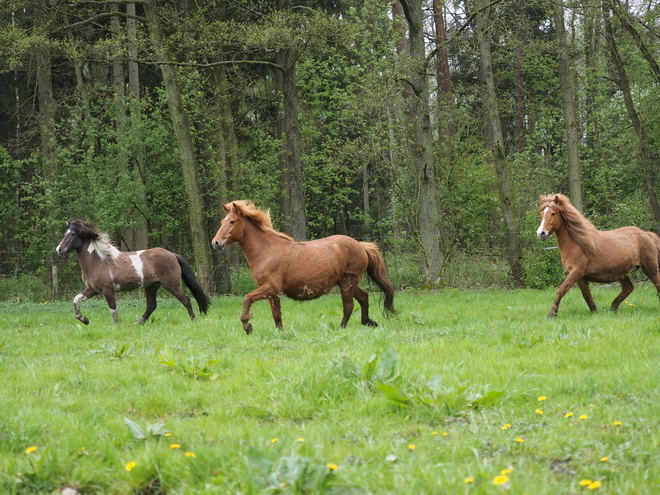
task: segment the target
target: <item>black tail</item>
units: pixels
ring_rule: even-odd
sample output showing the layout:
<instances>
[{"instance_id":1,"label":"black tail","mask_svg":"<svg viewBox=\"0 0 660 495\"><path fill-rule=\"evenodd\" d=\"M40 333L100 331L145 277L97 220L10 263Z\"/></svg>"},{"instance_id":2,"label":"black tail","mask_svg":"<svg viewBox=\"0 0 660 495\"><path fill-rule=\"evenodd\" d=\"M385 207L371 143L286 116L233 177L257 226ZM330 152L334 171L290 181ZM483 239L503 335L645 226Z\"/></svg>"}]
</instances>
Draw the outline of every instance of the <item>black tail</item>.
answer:
<instances>
[{"instance_id":1,"label":"black tail","mask_svg":"<svg viewBox=\"0 0 660 495\"><path fill-rule=\"evenodd\" d=\"M185 258L177 254L177 258L182 272L181 276L184 283L188 288L197 302L201 313L203 314L207 313L210 303L210 297L205 293L197 280L193 271Z\"/></svg>"}]
</instances>

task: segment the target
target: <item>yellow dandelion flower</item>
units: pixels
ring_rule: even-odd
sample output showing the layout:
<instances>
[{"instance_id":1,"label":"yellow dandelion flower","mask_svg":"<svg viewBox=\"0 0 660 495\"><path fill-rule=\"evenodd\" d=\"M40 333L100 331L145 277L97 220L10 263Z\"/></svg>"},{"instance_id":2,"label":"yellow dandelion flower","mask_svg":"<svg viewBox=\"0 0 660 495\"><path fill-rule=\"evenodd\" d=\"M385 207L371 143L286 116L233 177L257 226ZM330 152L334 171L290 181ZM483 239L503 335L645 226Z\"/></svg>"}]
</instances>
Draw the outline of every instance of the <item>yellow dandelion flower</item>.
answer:
<instances>
[{"instance_id":1,"label":"yellow dandelion flower","mask_svg":"<svg viewBox=\"0 0 660 495\"><path fill-rule=\"evenodd\" d=\"M510 474L513 471L512 468L505 468L499 473L502 475L506 475Z\"/></svg>"},{"instance_id":2,"label":"yellow dandelion flower","mask_svg":"<svg viewBox=\"0 0 660 495\"><path fill-rule=\"evenodd\" d=\"M518 443L524 443L525 440L523 438L519 437L514 440Z\"/></svg>"},{"instance_id":3,"label":"yellow dandelion flower","mask_svg":"<svg viewBox=\"0 0 660 495\"><path fill-rule=\"evenodd\" d=\"M467 477L465 478L464 479L464 483L472 483L474 482L474 478L472 477Z\"/></svg>"},{"instance_id":4,"label":"yellow dandelion flower","mask_svg":"<svg viewBox=\"0 0 660 495\"><path fill-rule=\"evenodd\" d=\"M492 483L499 486L500 485L502 485L508 482L509 480L508 476L504 475L498 475L500 476L496 476L493 480Z\"/></svg>"},{"instance_id":5,"label":"yellow dandelion flower","mask_svg":"<svg viewBox=\"0 0 660 495\"><path fill-rule=\"evenodd\" d=\"M184 455L187 457L195 458L196 456L197 455L193 452L189 451L187 453L186 451Z\"/></svg>"},{"instance_id":6,"label":"yellow dandelion flower","mask_svg":"<svg viewBox=\"0 0 660 495\"><path fill-rule=\"evenodd\" d=\"M602 461L600 462L605 462L609 460L610 459L606 456L602 457L600 460Z\"/></svg>"},{"instance_id":7,"label":"yellow dandelion flower","mask_svg":"<svg viewBox=\"0 0 660 495\"><path fill-rule=\"evenodd\" d=\"M298 437L296 440L299 442L303 442L306 440L302 437Z\"/></svg>"},{"instance_id":8,"label":"yellow dandelion flower","mask_svg":"<svg viewBox=\"0 0 660 495\"><path fill-rule=\"evenodd\" d=\"M169 448L172 449L178 449L180 448L180 444L174 443L172 444L170 444Z\"/></svg>"},{"instance_id":9,"label":"yellow dandelion flower","mask_svg":"<svg viewBox=\"0 0 660 495\"><path fill-rule=\"evenodd\" d=\"M130 461L125 465L125 469L130 472L133 469L137 466L137 463L134 461Z\"/></svg>"},{"instance_id":10,"label":"yellow dandelion flower","mask_svg":"<svg viewBox=\"0 0 660 495\"><path fill-rule=\"evenodd\" d=\"M338 468L338 466L336 464L332 463L328 463L327 466L331 471L337 470Z\"/></svg>"},{"instance_id":11,"label":"yellow dandelion flower","mask_svg":"<svg viewBox=\"0 0 660 495\"><path fill-rule=\"evenodd\" d=\"M435 432L434 430L432 433L433 436L436 436L437 434L436 430Z\"/></svg>"},{"instance_id":12,"label":"yellow dandelion flower","mask_svg":"<svg viewBox=\"0 0 660 495\"><path fill-rule=\"evenodd\" d=\"M620 421L616 421L612 424L615 426L623 426L623 423Z\"/></svg>"},{"instance_id":13,"label":"yellow dandelion flower","mask_svg":"<svg viewBox=\"0 0 660 495\"><path fill-rule=\"evenodd\" d=\"M270 444L273 444L278 442L278 438L272 438L270 442L272 443Z\"/></svg>"},{"instance_id":14,"label":"yellow dandelion flower","mask_svg":"<svg viewBox=\"0 0 660 495\"><path fill-rule=\"evenodd\" d=\"M415 445L414 444L410 444L408 447L411 451L415 449Z\"/></svg>"},{"instance_id":15,"label":"yellow dandelion flower","mask_svg":"<svg viewBox=\"0 0 660 495\"><path fill-rule=\"evenodd\" d=\"M568 418L572 417L575 414L571 412L567 412L566 414L565 412L565 417Z\"/></svg>"},{"instance_id":16,"label":"yellow dandelion flower","mask_svg":"<svg viewBox=\"0 0 660 495\"><path fill-rule=\"evenodd\" d=\"M445 437L449 435L449 433L447 432L443 432L442 435L445 436Z\"/></svg>"},{"instance_id":17,"label":"yellow dandelion flower","mask_svg":"<svg viewBox=\"0 0 660 495\"><path fill-rule=\"evenodd\" d=\"M546 399L546 397L544 396L539 396L537 400L541 402L545 401Z\"/></svg>"},{"instance_id":18,"label":"yellow dandelion flower","mask_svg":"<svg viewBox=\"0 0 660 495\"><path fill-rule=\"evenodd\" d=\"M502 430L506 430L510 428L511 426L511 424L509 423L504 424L501 428Z\"/></svg>"},{"instance_id":19,"label":"yellow dandelion flower","mask_svg":"<svg viewBox=\"0 0 660 495\"><path fill-rule=\"evenodd\" d=\"M30 454L36 451L37 449L37 447L35 446L30 446L25 450L25 454Z\"/></svg>"},{"instance_id":20,"label":"yellow dandelion flower","mask_svg":"<svg viewBox=\"0 0 660 495\"><path fill-rule=\"evenodd\" d=\"M170 432L166 432L164 436L167 437L171 437L172 435L172 433Z\"/></svg>"},{"instance_id":21,"label":"yellow dandelion flower","mask_svg":"<svg viewBox=\"0 0 660 495\"><path fill-rule=\"evenodd\" d=\"M578 419L583 420L588 418L588 416L589 415L583 414L578 417L580 418Z\"/></svg>"},{"instance_id":22,"label":"yellow dandelion flower","mask_svg":"<svg viewBox=\"0 0 660 495\"><path fill-rule=\"evenodd\" d=\"M591 490L594 490L600 487L601 486L601 482L599 481L594 481L594 482L588 485L587 488Z\"/></svg>"},{"instance_id":23,"label":"yellow dandelion flower","mask_svg":"<svg viewBox=\"0 0 660 495\"><path fill-rule=\"evenodd\" d=\"M592 480L588 479L584 479L580 481L580 485L583 486L587 486L591 484L592 482Z\"/></svg>"},{"instance_id":24,"label":"yellow dandelion flower","mask_svg":"<svg viewBox=\"0 0 660 495\"><path fill-rule=\"evenodd\" d=\"M536 413L542 415L545 413L540 409L536 409L535 412Z\"/></svg>"}]
</instances>

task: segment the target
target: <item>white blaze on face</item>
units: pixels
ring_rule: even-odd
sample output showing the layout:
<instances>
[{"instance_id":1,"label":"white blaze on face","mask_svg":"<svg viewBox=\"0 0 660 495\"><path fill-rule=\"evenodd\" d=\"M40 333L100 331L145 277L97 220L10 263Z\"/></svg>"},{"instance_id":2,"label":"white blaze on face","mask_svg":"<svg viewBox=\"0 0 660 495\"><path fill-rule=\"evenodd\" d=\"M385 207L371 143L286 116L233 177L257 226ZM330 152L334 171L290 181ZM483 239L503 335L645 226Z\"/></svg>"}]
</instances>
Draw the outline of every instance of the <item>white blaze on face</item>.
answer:
<instances>
[{"instance_id":1,"label":"white blaze on face","mask_svg":"<svg viewBox=\"0 0 660 495\"><path fill-rule=\"evenodd\" d=\"M71 229L68 229L65 233L64 238L56 248L56 251L59 255L60 251L60 248L62 244L66 238L66 236L70 233L72 233Z\"/></svg>"},{"instance_id":2,"label":"white blaze on face","mask_svg":"<svg viewBox=\"0 0 660 495\"><path fill-rule=\"evenodd\" d=\"M145 284L144 283L144 279L143 264L140 257L144 251L142 250L137 252L135 255L131 255L130 258L133 266L136 271L137 275L140 277L141 285Z\"/></svg>"},{"instance_id":3,"label":"white blaze on face","mask_svg":"<svg viewBox=\"0 0 660 495\"><path fill-rule=\"evenodd\" d=\"M549 207L546 207L543 212L542 214L542 218L541 223L537 230L536 235L537 233L537 237L541 235L544 229L545 223L545 216L547 213L549 209Z\"/></svg>"}]
</instances>

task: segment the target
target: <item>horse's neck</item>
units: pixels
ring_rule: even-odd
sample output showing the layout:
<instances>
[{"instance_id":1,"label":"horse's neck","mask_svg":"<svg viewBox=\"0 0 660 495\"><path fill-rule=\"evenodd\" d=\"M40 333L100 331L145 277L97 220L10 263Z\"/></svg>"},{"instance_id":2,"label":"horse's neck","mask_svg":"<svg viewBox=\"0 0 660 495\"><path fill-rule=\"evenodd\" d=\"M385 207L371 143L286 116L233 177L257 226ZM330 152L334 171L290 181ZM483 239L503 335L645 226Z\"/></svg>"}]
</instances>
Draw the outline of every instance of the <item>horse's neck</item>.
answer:
<instances>
[{"instance_id":1,"label":"horse's neck","mask_svg":"<svg viewBox=\"0 0 660 495\"><path fill-rule=\"evenodd\" d=\"M90 251L90 246L91 242L87 242L82 246L76 250L76 255L83 274L85 274L92 270L96 266L105 262L94 249Z\"/></svg>"},{"instance_id":2,"label":"horse's neck","mask_svg":"<svg viewBox=\"0 0 660 495\"><path fill-rule=\"evenodd\" d=\"M555 235L559 249L562 250L568 248L572 246L579 245L571 235L565 223L560 229L555 232Z\"/></svg>"},{"instance_id":3,"label":"horse's neck","mask_svg":"<svg viewBox=\"0 0 660 495\"><path fill-rule=\"evenodd\" d=\"M265 231L262 230L250 222L245 222L249 225L243 229L243 237L238 242L242 249L247 262L251 266L259 262L268 251L273 248L278 243L285 240L273 232Z\"/></svg>"}]
</instances>

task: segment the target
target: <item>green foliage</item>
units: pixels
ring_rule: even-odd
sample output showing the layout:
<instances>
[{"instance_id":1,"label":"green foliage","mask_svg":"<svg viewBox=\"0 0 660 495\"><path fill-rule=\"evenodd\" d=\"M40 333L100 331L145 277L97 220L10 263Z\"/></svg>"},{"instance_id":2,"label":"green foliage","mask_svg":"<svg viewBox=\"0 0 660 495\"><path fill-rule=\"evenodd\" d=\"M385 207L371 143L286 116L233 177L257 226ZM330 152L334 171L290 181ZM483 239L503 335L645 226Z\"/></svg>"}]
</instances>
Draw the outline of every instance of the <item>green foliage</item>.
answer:
<instances>
[{"instance_id":1,"label":"green foliage","mask_svg":"<svg viewBox=\"0 0 660 495\"><path fill-rule=\"evenodd\" d=\"M145 430L137 423L127 418L123 418L124 423L131 433L133 437L138 440L144 440L151 437L166 437L170 432L165 427L165 422L159 422L152 424L148 424Z\"/></svg>"},{"instance_id":2,"label":"green foliage","mask_svg":"<svg viewBox=\"0 0 660 495\"><path fill-rule=\"evenodd\" d=\"M173 351L167 346L158 357L161 364L173 370L179 374L195 379L207 379L214 380L218 378L219 374L212 369L213 365L218 363L219 359L211 359L204 355L200 355L192 354L190 351L183 356Z\"/></svg>"}]
</instances>

